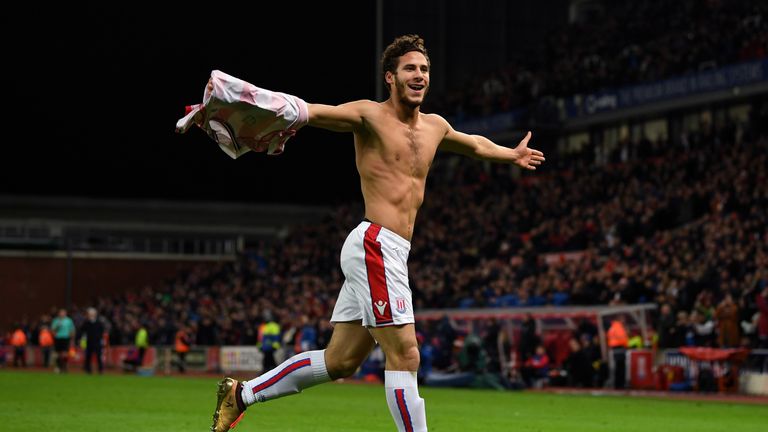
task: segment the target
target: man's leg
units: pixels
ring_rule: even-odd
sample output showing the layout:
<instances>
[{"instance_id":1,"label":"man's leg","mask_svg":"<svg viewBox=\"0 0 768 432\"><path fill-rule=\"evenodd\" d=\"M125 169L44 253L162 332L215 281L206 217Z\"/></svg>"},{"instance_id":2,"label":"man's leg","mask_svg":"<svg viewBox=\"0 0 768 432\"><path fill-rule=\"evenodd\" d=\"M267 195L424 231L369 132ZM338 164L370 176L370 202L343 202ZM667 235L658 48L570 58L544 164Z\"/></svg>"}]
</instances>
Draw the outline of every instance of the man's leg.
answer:
<instances>
[{"instance_id":1,"label":"man's leg","mask_svg":"<svg viewBox=\"0 0 768 432\"><path fill-rule=\"evenodd\" d=\"M63 352L62 350L61 357L61 371L62 373L66 373L68 368L68 363L70 350L70 346L68 340L67 342L67 346Z\"/></svg>"},{"instance_id":2,"label":"man's leg","mask_svg":"<svg viewBox=\"0 0 768 432\"><path fill-rule=\"evenodd\" d=\"M179 353L179 358L178 369L180 373L185 373L186 364L185 356L186 358L186 352L183 352Z\"/></svg>"},{"instance_id":3,"label":"man's leg","mask_svg":"<svg viewBox=\"0 0 768 432\"><path fill-rule=\"evenodd\" d=\"M242 398L245 405L250 405L256 402L261 402L300 392L303 389L335 379L351 376L365 359L375 345L373 339L366 329L362 327L360 322L336 323L328 348L324 350L309 351L298 354L287 360L277 367L250 381L243 382Z\"/></svg>"},{"instance_id":4,"label":"man's leg","mask_svg":"<svg viewBox=\"0 0 768 432\"><path fill-rule=\"evenodd\" d=\"M61 351L57 349L55 352L56 357L55 360L56 365L55 370L56 373L61 372L63 363L62 355Z\"/></svg>"},{"instance_id":5,"label":"man's leg","mask_svg":"<svg viewBox=\"0 0 768 432\"><path fill-rule=\"evenodd\" d=\"M219 384L217 409L214 415L213 432L228 431L238 420L247 407L257 402L263 402L300 392L304 389L336 379L351 376L368 355L374 346L374 340L365 328L358 322L336 323L328 348L324 350L309 351L295 355L277 367L252 380L240 383L228 377Z\"/></svg>"},{"instance_id":6,"label":"man's leg","mask_svg":"<svg viewBox=\"0 0 768 432\"><path fill-rule=\"evenodd\" d=\"M90 347L86 347L85 353L85 357L84 368L85 372L89 374L91 373L91 359L93 352L91 348Z\"/></svg>"},{"instance_id":7,"label":"man's leg","mask_svg":"<svg viewBox=\"0 0 768 432\"><path fill-rule=\"evenodd\" d=\"M104 368L102 356L102 349L103 348L99 347L96 350L96 354L98 369L99 374L102 374Z\"/></svg>"},{"instance_id":8,"label":"man's leg","mask_svg":"<svg viewBox=\"0 0 768 432\"><path fill-rule=\"evenodd\" d=\"M136 360L136 367L139 368L143 366L143 362L146 350L147 349L143 347L138 349L138 356Z\"/></svg>"},{"instance_id":9,"label":"man's leg","mask_svg":"<svg viewBox=\"0 0 768 432\"><path fill-rule=\"evenodd\" d=\"M626 362L626 350L623 348L615 348L613 352L614 354L615 369L614 370L614 389L625 389Z\"/></svg>"},{"instance_id":10,"label":"man's leg","mask_svg":"<svg viewBox=\"0 0 768 432\"><path fill-rule=\"evenodd\" d=\"M419 395L416 375L419 365L420 358L414 324L401 325L376 328L371 328L370 332L382 348L386 357L385 383L386 397L393 418L399 431L404 432L420 432L427 431L425 408L425 402Z\"/></svg>"},{"instance_id":11,"label":"man's leg","mask_svg":"<svg viewBox=\"0 0 768 432\"><path fill-rule=\"evenodd\" d=\"M332 380L349 377L353 375L375 347L375 341L367 329L361 325L361 320L347 323L336 323L332 335L331 340L326 350L325 356L327 369Z\"/></svg>"},{"instance_id":12,"label":"man's leg","mask_svg":"<svg viewBox=\"0 0 768 432\"><path fill-rule=\"evenodd\" d=\"M262 361L263 366L262 370L270 370L274 369L277 365L274 356L274 351L262 351L263 355L263 363Z\"/></svg>"}]
</instances>

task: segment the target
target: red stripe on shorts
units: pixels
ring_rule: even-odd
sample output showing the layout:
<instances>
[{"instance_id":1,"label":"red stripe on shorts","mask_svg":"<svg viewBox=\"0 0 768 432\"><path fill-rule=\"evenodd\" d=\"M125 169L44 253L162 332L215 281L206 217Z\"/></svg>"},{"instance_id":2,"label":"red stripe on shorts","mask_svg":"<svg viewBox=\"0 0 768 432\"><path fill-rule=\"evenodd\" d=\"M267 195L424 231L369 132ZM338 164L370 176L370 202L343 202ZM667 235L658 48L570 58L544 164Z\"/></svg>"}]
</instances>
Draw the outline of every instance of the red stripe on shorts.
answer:
<instances>
[{"instance_id":1,"label":"red stripe on shorts","mask_svg":"<svg viewBox=\"0 0 768 432\"><path fill-rule=\"evenodd\" d=\"M370 289L373 313L377 324L385 322L392 322L392 317L386 280L383 257L380 243L377 238L382 226L371 224L366 231L364 240L365 256L369 288Z\"/></svg>"}]
</instances>

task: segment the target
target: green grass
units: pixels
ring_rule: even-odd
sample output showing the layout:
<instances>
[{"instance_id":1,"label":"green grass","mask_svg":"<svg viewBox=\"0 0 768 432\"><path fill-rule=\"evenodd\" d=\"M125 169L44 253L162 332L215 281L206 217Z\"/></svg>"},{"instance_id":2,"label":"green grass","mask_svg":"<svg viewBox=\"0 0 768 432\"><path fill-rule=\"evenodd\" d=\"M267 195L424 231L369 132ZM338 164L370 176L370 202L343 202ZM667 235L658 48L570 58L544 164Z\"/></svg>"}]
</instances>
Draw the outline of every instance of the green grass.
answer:
<instances>
[{"instance_id":1,"label":"green grass","mask_svg":"<svg viewBox=\"0 0 768 432\"><path fill-rule=\"evenodd\" d=\"M701 432L712 431L735 432L768 431L768 407L761 405L606 396L555 395L538 393L421 388L421 394L426 399L429 427L432 432L457 431L576 431ZM0 431L89 431L140 432L207 431L215 403L216 378L187 378L165 377L59 375L47 373L0 371ZM326 384L298 395L251 407L235 432L308 431L394 431L395 427L387 408L382 386L355 384Z\"/></svg>"}]
</instances>

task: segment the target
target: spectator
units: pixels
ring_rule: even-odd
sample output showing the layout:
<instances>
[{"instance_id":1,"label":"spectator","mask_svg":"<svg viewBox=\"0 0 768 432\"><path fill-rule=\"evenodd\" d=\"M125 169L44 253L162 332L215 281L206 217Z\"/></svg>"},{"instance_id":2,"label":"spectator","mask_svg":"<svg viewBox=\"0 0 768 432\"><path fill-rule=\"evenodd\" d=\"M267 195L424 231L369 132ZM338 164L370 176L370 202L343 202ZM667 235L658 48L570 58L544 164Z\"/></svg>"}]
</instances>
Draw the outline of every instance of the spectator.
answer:
<instances>
[{"instance_id":1,"label":"spectator","mask_svg":"<svg viewBox=\"0 0 768 432\"><path fill-rule=\"evenodd\" d=\"M299 342L297 352L303 352L317 349L317 332L315 323L305 315L302 315L302 320L303 324L301 328L300 333L297 338Z\"/></svg>"},{"instance_id":2,"label":"spectator","mask_svg":"<svg viewBox=\"0 0 768 432\"><path fill-rule=\"evenodd\" d=\"M715 325L712 319L707 317L704 313L701 313L695 310L691 314L691 323L693 330L694 345L702 347L712 347L716 341L715 334Z\"/></svg>"},{"instance_id":3,"label":"spectator","mask_svg":"<svg viewBox=\"0 0 768 432\"><path fill-rule=\"evenodd\" d=\"M145 323L142 323L137 325L134 341L134 349L127 358L123 361L125 369L131 371L135 371L142 367L145 355L149 345L149 338Z\"/></svg>"},{"instance_id":4,"label":"spectator","mask_svg":"<svg viewBox=\"0 0 768 432\"><path fill-rule=\"evenodd\" d=\"M692 346L695 344L693 340L693 332L687 312L683 311L679 311L677 314L677 318L675 326L675 341L673 347Z\"/></svg>"},{"instance_id":5,"label":"spectator","mask_svg":"<svg viewBox=\"0 0 768 432\"><path fill-rule=\"evenodd\" d=\"M526 318L522 325L520 347L521 360L525 363L534 353L536 348L541 342L537 332L537 326L536 321L531 314L527 314Z\"/></svg>"},{"instance_id":6,"label":"spectator","mask_svg":"<svg viewBox=\"0 0 768 432\"><path fill-rule=\"evenodd\" d=\"M593 370L590 359L587 356L587 352L583 350L579 341L575 338L570 338L569 343L570 353L563 363L563 367L567 373L567 381L569 386L586 388L592 386L593 376Z\"/></svg>"},{"instance_id":7,"label":"spectator","mask_svg":"<svg viewBox=\"0 0 768 432\"><path fill-rule=\"evenodd\" d=\"M725 348L731 348L736 347L740 344L739 323L739 310L730 293L726 293L723 299L718 305L716 309L715 316L717 321L718 335L718 346Z\"/></svg>"},{"instance_id":8,"label":"spectator","mask_svg":"<svg viewBox=\"0 0 768 432\"><path fill-rule=\"evenodd\" d=\"M673 315L671 306L665 302L661 307L660 315L657 321L658 347L661 349L666 349L679 346L676 339L676 329L677 329L674 315Z\"/></svg>"},{"instance_id":9,"label":"spectator","mask_svg":"<svg viewBox=\"0 0 768 432\"><path fill-rule=\"evenodd\" d=\"M461 371L465 372L484 373L487 369L488 361L488 357L483 347L482 339L474 333L470 333L464 338L461 350L459 354L459 367Z\"/></svg>"},{"instance_id":10,"label":"spectator","mask_svg":"<svg viewBox=\"0 0 768 432\"><path fill-rule=\"evenodd\" d=\"M522 376L528 387L541 388L545 386L548 380L548 377L550 365L550 360L543 345L538 345L535 349L534 354L526 360L522 369Z\"/></svg>"}]
</instances>

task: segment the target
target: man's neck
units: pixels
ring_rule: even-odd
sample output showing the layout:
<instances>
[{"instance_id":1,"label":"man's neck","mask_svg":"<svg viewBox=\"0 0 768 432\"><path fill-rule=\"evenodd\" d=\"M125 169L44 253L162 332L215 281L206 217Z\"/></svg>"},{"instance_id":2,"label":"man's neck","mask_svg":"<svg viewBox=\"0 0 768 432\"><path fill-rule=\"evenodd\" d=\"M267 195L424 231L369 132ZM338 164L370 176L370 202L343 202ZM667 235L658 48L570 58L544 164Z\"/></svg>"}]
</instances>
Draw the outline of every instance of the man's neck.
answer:
<instances>
[{"instance_id":1,"label":"man's neck","mask_svg":"<svg viewBox=\"0 0 768 432\"><path fill-rule=\"evenodd\" d=\"M415 124L419 117L420 111L420 106L416 106L414 107L406 105L395 99L391 97L385 102L391 106L397 118L402 122L407 125L411 126Z\"/></svg>"}]
</instances>

